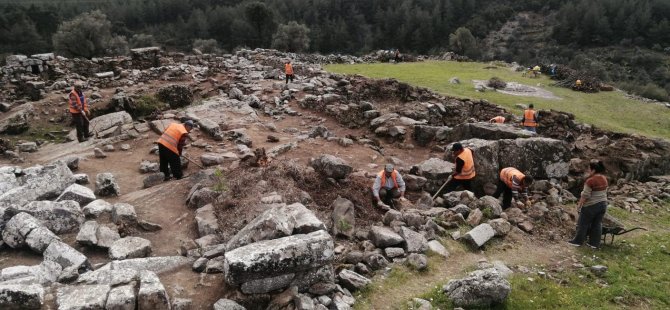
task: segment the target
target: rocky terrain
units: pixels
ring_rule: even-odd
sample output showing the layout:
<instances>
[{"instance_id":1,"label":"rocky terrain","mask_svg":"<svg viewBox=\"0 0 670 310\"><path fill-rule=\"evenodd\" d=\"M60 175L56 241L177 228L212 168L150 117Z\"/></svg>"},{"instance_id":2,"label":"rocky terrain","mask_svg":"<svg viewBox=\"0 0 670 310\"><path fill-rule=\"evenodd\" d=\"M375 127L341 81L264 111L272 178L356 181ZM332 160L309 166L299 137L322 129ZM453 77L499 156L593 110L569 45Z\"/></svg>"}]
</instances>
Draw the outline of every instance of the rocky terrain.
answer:
<instances>
[{"instance_id":1,"label":"rocky terrain","mask_svg":"<svg viewBox=\"0 0 670 310\"><path fill-rule=\"evenodd\" d=\"M418 271L428 268L428 254L454 259L441 240L456 239L472 251L485 250L491 241L514 243L519 237L549 244L566 240L574 231L576 213L570 205L581 188L584 168L592 158L604 160L611 178L612 205L637 213L670 197L670 142L605 131L575 121L572 115L556 111L540 111L541 126L535 135L513 125L488 124L490 118L510 112L487 101L448 97L392 80L372 80L359 76L342 76L324 71L320 64L374 61L374 57L297 55L268 50L243 50L231 55L165 53L155 47L133 50L132 56L89 60L67 59L49 54L10 57L2 69L0 201L0 309L348 309L355 304L355 292L371 284L371 278L403 263ZM443 289L457 307L486 306L504 301L511 288L505 277L512 271L502 262L494 262L462 279L449 282ZM187 118L198 124L185 151L186 178L163 183L154 142L167 125ZM388 161L396 165L407 183L409 202L387 212L372 207L369 189L375 176ZM503 212L499 201L492 197L500 168L514 166L538 179L532 188L532 204L518 203ZM96 138L79 144L68 125L66 96L75 80L85 81L94 116L90 127ZM449 149L457 141L474 150L477 175L473 191L458 191L431 198L455 167ZM285 85L280 68L286 58L292 58L298 80ZM163 103L162 109L142 114L147 95ZM26 133L43 132L37 139Z\"/></svg>"}]
</instances>

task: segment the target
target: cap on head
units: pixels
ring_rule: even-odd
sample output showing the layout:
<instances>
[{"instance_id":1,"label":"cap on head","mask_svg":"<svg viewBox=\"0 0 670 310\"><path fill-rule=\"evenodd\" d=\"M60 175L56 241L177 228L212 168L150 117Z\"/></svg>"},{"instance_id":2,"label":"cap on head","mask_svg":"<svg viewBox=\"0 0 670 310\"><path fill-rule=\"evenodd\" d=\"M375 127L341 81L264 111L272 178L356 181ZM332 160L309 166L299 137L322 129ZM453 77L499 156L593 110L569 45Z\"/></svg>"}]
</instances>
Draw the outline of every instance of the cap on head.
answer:
<instances>
[{"instance_id":1,"label":"cap on head","mask_svg":"<svg viewBox=\"0 0 670 310\"><path fill-rule=\"evenodd\" d=\"M451 151L453 152L463 150L463 148L462 144L457 142L452 145Z\"/></svg>"},{"instance_id":2,"label":"cap on head","mask_svg":"<svg viewBox=\"0 0 670 310\"><path fill-rule=\"evenodd\" d=\"M184 126L186 127L193 128L194 126L194 124L192 120L188 120L184 122Z\"/></svg>"},{"instance_id":3,"label":"cap on head","mask_svg":"<svg viewBox=\"0 0 670 310\"><path fill-rule=\"evenodd\" d=\"M394 166L391 164L386 164L384 170L384 171L388 173L392 173L394 169Z\"/></svg>"}]
</instances>

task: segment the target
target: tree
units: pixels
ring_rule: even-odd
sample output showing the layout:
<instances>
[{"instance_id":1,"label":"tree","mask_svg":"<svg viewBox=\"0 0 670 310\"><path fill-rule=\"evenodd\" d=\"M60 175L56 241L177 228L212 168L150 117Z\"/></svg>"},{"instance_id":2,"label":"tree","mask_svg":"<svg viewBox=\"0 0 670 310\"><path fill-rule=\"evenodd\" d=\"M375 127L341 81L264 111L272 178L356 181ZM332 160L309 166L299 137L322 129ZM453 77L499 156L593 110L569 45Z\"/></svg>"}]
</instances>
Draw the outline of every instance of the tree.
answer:
<instances>
[{"instance_id":1,"label":"tree","mask_svg":"<svg viewBox=\"0 0 670 310\"><path fill-rule=\"evenodd\" d=\"M256 42L259 47L262 47L268 45L275 27L274 16L273 12L267 7L265 3L259 2L254 2L249 4L245 8L245 17L255 30L257 35Z\"/></svg>"},{"instance_id":2,"label":"tree","mask_svg":"<svg viewBox=\"0 0 670 310\"><path fill-rule=\"evenodd\" d=\"M303 24L299 24L295 21L292 21L287 24L283 24L279 26L277 32L273 35L272 44L273 48L290 52L302 52L309 49L310 41L309 35L310 31L308 27Z\"/></svg>"},{"instance_id":3,"label":"tree","mask_svg":"<svg viewBox=\"0 0 670 310\"><path fill-rule=\"evenodd\" d=\"M111 29L111 23L101 11L91 11L93 12L84 13L69 21L63 22L58 28L52 39L56 51L66 56L90 58L97 56L114 53L124 49L120 46L126 40L112 36Z\"/></svg>"},{"instance_id":4,"label":"tree","mask_svg":"<svg viewBox=\"0 0 670 310\"><path fill-rule=\"evenodd\" d=\"M479 55L478 44L476 38L472 34L469 29L464 27L459 27L454 33L450 34L449 39L449 43L452 50L460 55L464 55L470 58L477 58Z\"/></svg>"}]
</instances>

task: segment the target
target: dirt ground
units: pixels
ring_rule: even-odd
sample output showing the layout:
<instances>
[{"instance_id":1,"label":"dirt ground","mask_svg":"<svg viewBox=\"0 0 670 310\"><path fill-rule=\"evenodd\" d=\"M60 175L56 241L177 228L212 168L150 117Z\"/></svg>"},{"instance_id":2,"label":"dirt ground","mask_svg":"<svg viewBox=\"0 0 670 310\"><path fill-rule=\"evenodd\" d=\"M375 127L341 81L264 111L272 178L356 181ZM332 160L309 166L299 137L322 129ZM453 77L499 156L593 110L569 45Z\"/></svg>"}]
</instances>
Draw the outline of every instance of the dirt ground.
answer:
<instances>
[{"instance_id":1,"label":"dirt ground","mask_svg":"<svg viewBox=\"0 0 670 310\"><path fill-rule=\"evenodd\" d=\"M185 205L186 196L193 184L189 178L163 183L148 189L142 189L143 175L138 171L142 160L158 161L158 156L148 153L159 136L151 131L140 138L115 144L117 151L107 152L108 158L100 159L93 157L93 147L100 147L95 140L82 143L44 144L37 153L25 154L25 162L18 165L25 167L47 163L68 155L81 156L78 173L87 173L92 183L88 187L94 190L95 175L104 172L112 172L121 188L121 196L107 199L110 203L123 202L134 205L139 218L163 226L159 232L133 232L134 236L145 238L152 242L153 256L179 255L180 242L198 238L194 216L196 212ZM383 212L373 208L366 194L374 176L386 162L394 161L399 171L408 170L412 166L432 157L442 157L443 154L424 148L405 149L383 142L384 155L366 146L357 144L344 148L335 141L317 138L299 142L297 148L279 156L267 168L250 168L243 166L233 169L226 163L222 168L233 183L238 178L248 178L243 182L260 181L267 177L270 170L294 162L301 166L308 166L309 160L322 154L331 154L347 160L358 173L346 184L332 185L317 176L307 176L298 187L310 194L314 202L309 206L327 224L330 216L330 203L340 194L356 203L357 225L364 226L381 220ZM266 116L259 110L259 121L246 125L246 132L253 141L252 149L263 147L268 150L276 145L296 141L295 132L306 132L318 123L338 137L352 136L361 137L368 134L367 129L346 129L324 113L301 109L295 100L288 105L302 115L296 116L283 115L278 118ZM226 295L222 274L211 275L195 273L189 266L160 276L172 298L191 298L195 309L209 309L216 300ZM429 279L423 278L389 296L379 296L373 302L377 310L425 291L425 283L433 283L459 273L486 255L482 253L460 252L450 257L445 264L438 264ZM229 236L263 210L258 200L265 194L283 189L279 187L245 188L250 207L238 206L228 210L219 210L219 221ZM559 245L550 246L531 242L520 244L500 253L486 254L490 259L505 256L507 263L548 263L556 259L557 254L569 255L569 250ZM42 257L25 250L6 250L0 256L0 268L18 265L34 265L41 263ZM196 130L192 135L194 139L237 154L236 146L229 141L219 142ZM106 251L79 248L91 259L93 265L108 262ZM39 111L53 110L54 103L63 99L64 94L52 94L37 104ZM204 149L190 146L186 152L190 158L198 160ZM113 95L114 89L103 89L98 92L103 96L102 104ZM60 236L74 247L76 233ZM155 82L142 88L150 92L160 86L162 82ZM45 126L49 115L45 114L33 126ZM188 177L199 170L194 164L185 171ZM260 85L265 89L272 89L272 81L263 81ZM120 144L130 144L130 151L120 151ZM279 142L267 142L268 134L277 137ZM0 159L0 165L15 165L5 159ZM276 131L270 131L266 125L270 123L276 125ZM64 109L66 105L62 104L55 109ZM419 197L409 195L413 201Z\"/></svg>"}]
</instances>

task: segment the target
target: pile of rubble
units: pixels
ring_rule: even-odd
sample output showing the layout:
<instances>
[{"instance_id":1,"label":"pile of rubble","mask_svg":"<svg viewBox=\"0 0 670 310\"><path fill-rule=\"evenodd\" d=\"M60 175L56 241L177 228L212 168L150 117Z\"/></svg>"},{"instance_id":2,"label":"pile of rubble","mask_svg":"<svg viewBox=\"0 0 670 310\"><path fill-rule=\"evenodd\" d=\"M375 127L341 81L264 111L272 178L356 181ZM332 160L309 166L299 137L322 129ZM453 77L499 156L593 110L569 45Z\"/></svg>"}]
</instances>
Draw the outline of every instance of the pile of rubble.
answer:
<instances>
[{"instance_id":1,"label":"pile of rubble","mask_svg":"<svg viewBox=\"0 0 670 310\"><path fill-rule=\"evenodd\" d=\"M46 166L38 166L22 169L18 167L3 167L0 171L0 229L2 233L1 247L7 246L16 249L27 248L43 256L43 262L34 266L14 266L0 270L0 307L10 309L40 309L48 305L55 305L60 309L89 308L104 309L135 309L136 305L141 308L168 309L171 302L157 275L191 263L189 259L182 257L148 257L151 252L151 243L145 239L128 235L134 229L157 230L159 226L138 219L133 205L122 203L111 204L97 197L118 196L120 191L112 173L97 174L94 191L78 183L88 184L88 176L72 174L72 170L77 170L79 158L70 157ZM76 233L76 246L108 250L109 263L92 266L86 255L61 239L60 235Z\"/></svg>"}]
</instances>

